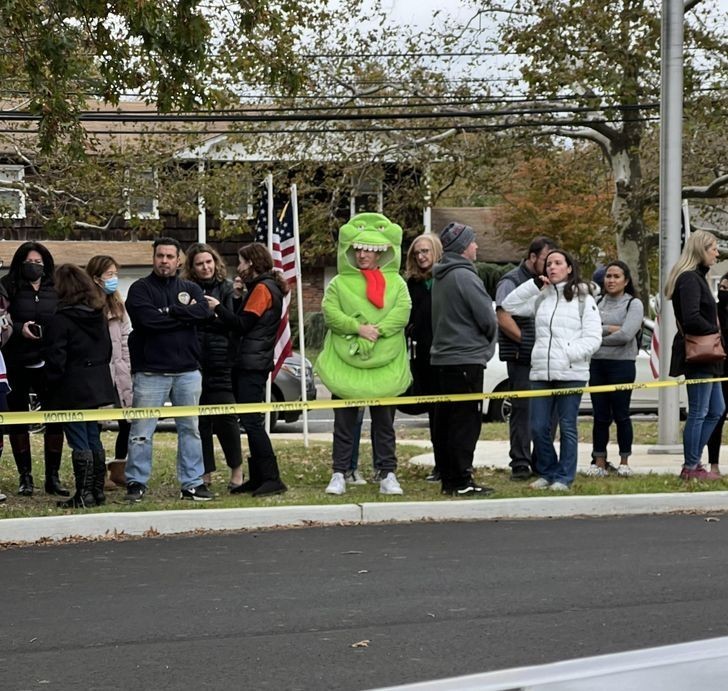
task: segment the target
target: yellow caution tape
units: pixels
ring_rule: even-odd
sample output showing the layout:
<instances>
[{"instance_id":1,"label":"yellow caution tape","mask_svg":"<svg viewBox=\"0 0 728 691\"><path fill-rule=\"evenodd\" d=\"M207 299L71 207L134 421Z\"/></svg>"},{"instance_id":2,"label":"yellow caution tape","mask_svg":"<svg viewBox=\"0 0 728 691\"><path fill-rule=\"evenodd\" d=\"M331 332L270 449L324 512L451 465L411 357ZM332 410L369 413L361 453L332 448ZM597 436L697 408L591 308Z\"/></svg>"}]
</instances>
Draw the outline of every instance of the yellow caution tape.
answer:
<instances>
[{"instance_id":1,"label":"yellow caution tape","mask_svg":"<svg viewBox=\"0 0 728 691\"><path fill-rule=\"evenodd\" d=\"M728 377L687 380L663 380L641 383L590 386L544 390L526 390L483 393L353 399L346 399L240 404L224 404L200 406L164 406L149 408L109 408L74 410L59 410L0 413L0 425L25 424L39 424L105 421L206 416L212 415L295 411L390 405L401 405L451 403L488 399L527 398L546 396L592 393L671 387L675 386L728 381Z\"/></svg>"}]
</instances>

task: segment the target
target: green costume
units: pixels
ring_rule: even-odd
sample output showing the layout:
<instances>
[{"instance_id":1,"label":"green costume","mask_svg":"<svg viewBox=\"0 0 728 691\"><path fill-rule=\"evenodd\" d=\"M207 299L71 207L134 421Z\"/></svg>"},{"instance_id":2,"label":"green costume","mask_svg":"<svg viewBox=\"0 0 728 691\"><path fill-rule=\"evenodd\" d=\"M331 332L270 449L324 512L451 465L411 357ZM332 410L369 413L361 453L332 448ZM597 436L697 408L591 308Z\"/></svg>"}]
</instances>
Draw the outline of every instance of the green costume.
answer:
<instances>
[{"instance_id":1,"label":"green costume","mask_svg":"<svg viewBox=\"0 0 728 691\"><path fill-rule=\"evenodd\" d=\"M346 399L399 396L409 387L411 376L404 332L409 317L411 302L406 284L399 273L401 254L402 228L379 213L363 213L355 216L340 229L337 256L338 273L328 285L322 303L322 309L328 330L323 349L316 362L316 369L324 385L336 396ZM357 248L379 251L378 271L366 272L357 267L355 252ZM361 324L377 325L380 337L374 343L357 334ZM384 279L382 307L373 304L382 298L381 279Z\"/></svg>"}]
</instances>

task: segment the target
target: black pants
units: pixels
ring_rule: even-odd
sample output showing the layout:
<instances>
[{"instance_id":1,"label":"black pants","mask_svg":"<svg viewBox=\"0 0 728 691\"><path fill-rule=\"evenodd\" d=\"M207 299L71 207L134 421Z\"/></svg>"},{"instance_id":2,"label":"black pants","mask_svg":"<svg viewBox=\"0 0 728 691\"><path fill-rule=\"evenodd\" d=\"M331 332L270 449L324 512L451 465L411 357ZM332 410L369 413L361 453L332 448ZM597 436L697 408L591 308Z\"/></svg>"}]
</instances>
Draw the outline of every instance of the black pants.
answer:
<instances>
[{"instance_id":1,"label":"black pants","mask_svg":"<svg viewBox=\"0 0 728 691\"><path fill-rule=\"evenodd\" d=\"M201 439L205 474L216 470L214 451L213 433L217 436L228 467L232 469L239 467L242 463L242 456L238 416L234 414L220 414L222 415L204 416L199 417L199 431ZM200 405L235 404L235 399L232 391L205 391L204 385L200 400Z\"/></svg>"},{"instance_id":2,"label":"black pants","mask_svg":"<svg viewBox=\"0 0 728 691\"><path fill-rule=\"evenodd\" d=\"M450 489L462 486L471 479L475 447L480 434L482 422L482 398L481 400L436 404L433 424L434 430L432 439L436 464L440 471L443 489ZM483 366L478 364L466 364L468 365L434 366L437 394L450 394L483 393Z\"/></svg>"},{"instance_id":3,"label":"black pants","mask_svg":"<svg viewBox=\"0 0 728 691\"><path fill-rule=\"evenodd\" d=\"M246 413L240 415L240 421L244 428L247 436L250 454L249 467L251 480L262 483L268 480L279 480L280 478L276 457L269 437L265 430L264 417L263 413ZM260 403L265 401L265 387L269 372L235 369L233 373L236 392L236 399L238 403Z\"/></svg>"}]
</instances>

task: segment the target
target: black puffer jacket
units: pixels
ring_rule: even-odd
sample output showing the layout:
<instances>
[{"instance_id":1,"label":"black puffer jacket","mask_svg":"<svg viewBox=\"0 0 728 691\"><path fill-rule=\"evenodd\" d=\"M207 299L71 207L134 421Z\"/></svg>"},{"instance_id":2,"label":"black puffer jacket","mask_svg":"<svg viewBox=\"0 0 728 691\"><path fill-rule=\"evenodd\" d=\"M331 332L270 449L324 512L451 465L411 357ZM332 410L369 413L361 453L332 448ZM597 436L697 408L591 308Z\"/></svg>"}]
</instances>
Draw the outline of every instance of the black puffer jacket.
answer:
<instances>
[{"instance_id":1,"label":"black puffer jacket","mask_svg":"<svg viewBox=\"0 0 728 691\"><path fill-rule=\"evenodd\" d=\"M13 334L3 349L3 354L9 369L36 364L42 361L44 348L51 343L45 331L57 309L58 297L52 282L44 277L37 292L30 283L21 279L17 284L11 281L9 275L0 279L9 299L9 311L13 324ZM39 340L28 339L22 335L23 323L30 321L40 324L44 332L43 337Z\"/></svg>"},{"instance_id":2,"label":"black puffer jacket","mask_svg":"<svg viewBox=\"0 0 728 691\"><path fill-rule=\"evenodd\" d=\"M48 388L48 402L44 405L53 409L74 409L95 408L115 403L116 394L111 377L109 364L112 351L111 341L106 318L101 310L95 310L83 305L61 307L46 328L48 347L45 353L45 369Z\"/></svg>"},{"instance_id":3,"label":"black puffer jacket","mask_svg":"<svg viewBox=\"0 0 728 691\"><path fill-rule=\"evenodd\" d=\"M198 337L200 344L201 355L202 387L204 392L233 392L231 374L232 362L230 350L230 330L220 318L213 314L209 321L198 327ZM199 284L205 294L216 298L228 310L233 311L233 298L234 294L232 282L228 280L218 281L200 282Z\"/></svg>"},{"instance_id":4,"label":"black puffer jacket","mask_svg":"<svg viewBox=\"0 0 728 691\"><path fill-rule=\"evenodd\" d=\"M215 312L231 330L231 348L233 367L237 369L271 372L274 365L274 350L278 328L282 317L283 293L271 273L267 272L246 283L248 292L241 301L235 300L234 311L227 310L221 305L216 308ZM272 297L272 305L259 318L251 320L246 319L245 304L259 283L264 284Z\"/></svg>"}]
</instances>

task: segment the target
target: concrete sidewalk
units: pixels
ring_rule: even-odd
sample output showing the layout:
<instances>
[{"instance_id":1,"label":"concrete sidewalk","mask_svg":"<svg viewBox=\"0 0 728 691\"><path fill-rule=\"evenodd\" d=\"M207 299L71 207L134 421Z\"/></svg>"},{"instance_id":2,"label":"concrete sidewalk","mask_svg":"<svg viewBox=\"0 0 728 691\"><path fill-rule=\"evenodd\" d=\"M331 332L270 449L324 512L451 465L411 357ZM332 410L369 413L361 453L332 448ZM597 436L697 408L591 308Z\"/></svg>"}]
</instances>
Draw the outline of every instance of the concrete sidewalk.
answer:
<instances>
[{"instance_id":1,"label":"concrete sidewalk","mask_svg":"<svg viewBox=\"0 0 728 691\"><path fill-rule=\"evenodd\" d=\"M633 471L638 474L651 473L678 475L682 466L683 458L682 451L677 449L669 449L675 453L650 453L651 445L634 445L630 463ZM474 467L508 469L510 460L509 455L509 443L505 441L479 441L476 448ZM591 445L582 442L579 446L577 472L586 472L591 463ZM425 466L434 466L434 455L429 452L412 458L411 462ZM608 445L608 458L616 466L619 462L619 452L616 445ZM400 443L423 445L432 448L430 442L401 440ZM721 461L728 463L728 450L721 454ZM558 452L558 442L556 446Z\"/></svg>"}]
</instances>

